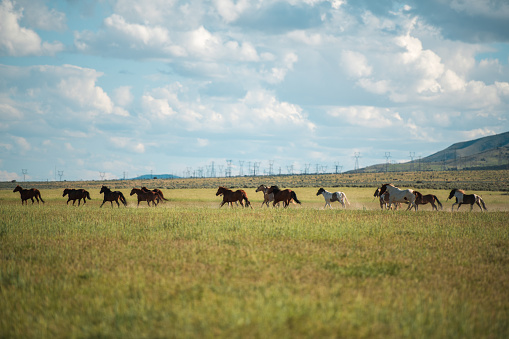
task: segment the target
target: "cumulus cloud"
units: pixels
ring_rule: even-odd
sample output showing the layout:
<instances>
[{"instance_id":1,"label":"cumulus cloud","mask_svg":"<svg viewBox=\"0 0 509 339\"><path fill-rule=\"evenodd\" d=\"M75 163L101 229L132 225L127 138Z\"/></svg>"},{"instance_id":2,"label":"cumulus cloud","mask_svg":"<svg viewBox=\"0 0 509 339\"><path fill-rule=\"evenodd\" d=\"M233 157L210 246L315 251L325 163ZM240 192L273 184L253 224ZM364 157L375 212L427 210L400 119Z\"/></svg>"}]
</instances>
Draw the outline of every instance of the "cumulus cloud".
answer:
<instances>
[{"instance_id":1,"label":"cumulus cloud","mask_svg":"<svg viewBox=\"0 0 509 339\"><path fill-rule=\"evenodd\" d=\"M44 42L35 31L19 25L19 21L23 15L23 8L15 8L14 3L8 0L3 0L0 4L0 55L16 56L39 55L53 55L63 50L64 48L63 44L59 42Z\"/></svg>"}]
</instances>

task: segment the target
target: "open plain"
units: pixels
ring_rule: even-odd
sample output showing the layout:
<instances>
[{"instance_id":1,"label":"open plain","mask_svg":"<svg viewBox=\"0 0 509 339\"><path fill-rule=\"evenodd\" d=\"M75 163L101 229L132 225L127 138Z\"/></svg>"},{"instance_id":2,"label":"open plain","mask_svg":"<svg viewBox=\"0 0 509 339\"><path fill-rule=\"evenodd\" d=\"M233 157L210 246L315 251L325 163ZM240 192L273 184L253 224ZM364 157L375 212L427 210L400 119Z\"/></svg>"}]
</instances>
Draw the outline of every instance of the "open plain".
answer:
<instances>
[{"instance_id":1,"label":"open plain","mask_svg":"<svg viewBox=\"0 0 509 339\"><path fill-rule=\"evenodd\" d=\"M444 209L433 213L429 205L419 207L419 211L382 211L372 195L378 184L405 176L392 173L376 177L346 177L279 178L277 184L294 189L303 205L290 205L288 209L260 207L263 193L254 193L259 183L271 184L268 178L227 178L184 180L177 185L172 180L99 182L27 183L27 188L38 187L46 204L21 206L19 194L11 192L17 183L1 183L0 195L0 337L18 338L119 337L146 338L160 337L179 338L186 337L299 338L314 337L381 338L509 338L509 196L506 191L508 171L478 172L471 181L462 173L433 173L437 180L409 179L398 186L438 195ZM450 188L456 185L483 196L489 211L482 214L477 207L462 206L458 212L451 212L452 201L446 201ZM215 197L218 184L245 189L254 209L218 207L221 197ZM135 196L129 196L130 188L143 186L162 189L168 201L153 208L142 203L137 209ZM345 210L336 202L333 210L325 209L323 197L315 195L319 187L345 192L351 204ZM98 191L103 183L123 192L129 207L112 208L107 202L101 209L102 197ZM81 206L67 205L62 193L64 187L87 188L93 199ZM204 180L200 188L196 180Z\"/></svg>"}]
</instances>

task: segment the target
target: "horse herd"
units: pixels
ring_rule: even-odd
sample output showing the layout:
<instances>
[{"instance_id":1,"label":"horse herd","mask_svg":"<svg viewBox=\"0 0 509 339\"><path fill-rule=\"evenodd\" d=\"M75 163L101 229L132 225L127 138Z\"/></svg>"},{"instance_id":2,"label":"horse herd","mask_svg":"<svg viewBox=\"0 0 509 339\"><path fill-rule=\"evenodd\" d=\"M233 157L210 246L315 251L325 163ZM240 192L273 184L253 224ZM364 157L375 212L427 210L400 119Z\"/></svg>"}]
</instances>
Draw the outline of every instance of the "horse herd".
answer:
<instances>
[{"instance_id":1,"label":"horse herd","mask_svg":"<svg viewBox=\"0 0 509 339\"><path fill-rule=\"evenodd\" d=\"M402 190L392 184L384 184L375 191L374 196L379 198L381 209L397 209L403 203L408 205L407 210L414 208L416 211L419 205L431 204L433 210L438 210L437 204L442 210L442 204L436 196L431 194L424 195L417 191L409 189ZM270 186L260 185L255 192L263 192L264 199L260 207L267 206L272 202L273 207L278 206L281 202L284 208L288 207L290 203L301 204L295 192L289 189L282 190L277 186ZM216 192L216 196L223 196L219 208L226 204L232 207L234 203L243 207L252 207L245 190L233 190L220 186ZM456 198L456 202L452 206L452 211L457 204L457 211L462 204L469 204L472 211L474 203L483 211L487 209L482 197L476 194L467 194L461 189L452 189L447 200ZM168 201L160 189L151 189L144 187L132 189L130 195L137 194L137 206L144 200L149 205L156 206L162 201ZM315 196L323 195L325 202L324 208L332 208L331 202L339 202L344 208L350 204L344 192L330 192L320 187ZM127 202L122 192L118 191L113 191L106 186L102 186L100 192L103 196L101 207L108 201L113 208L113 201L120 207L120 203L127 207ZM68 196L67 204L72 200L73 206L78 199L78 207L82 200L85 205L87 199L91 200L89 192L84 189L68 189L63 190L63 197ZM12 192L19 192L22 204L28 204L28 198L34 203L34 198L39 204L39 200L44 202L38 189L24 189L18 185Z\"/></svg>"}]
</instances>

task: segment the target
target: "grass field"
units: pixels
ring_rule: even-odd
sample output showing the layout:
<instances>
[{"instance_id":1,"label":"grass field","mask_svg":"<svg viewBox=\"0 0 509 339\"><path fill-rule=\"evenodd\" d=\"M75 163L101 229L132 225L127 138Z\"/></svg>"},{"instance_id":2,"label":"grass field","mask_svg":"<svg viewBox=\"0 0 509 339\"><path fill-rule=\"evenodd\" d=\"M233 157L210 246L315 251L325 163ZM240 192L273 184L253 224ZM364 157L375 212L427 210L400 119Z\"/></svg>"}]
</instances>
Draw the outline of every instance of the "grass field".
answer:
<instances>
[{"instance_id":1,"label":"grass field","mask_svg":"<svg viewBox=\"0 0 509 339\"><path fill-rule=\"evenodd\" d=\"M215 196L215 189L163 189L168 202L155 208L136 208L136 201L127 188L121 188L129 203L128 208L99 207L102 200L98 187L91 185L92 201L81 207L66 206L61 189L45 189L41 192L46 204L21 206L18 194L6 189L0 192L0 337L17 338L37 337L44 338L92 337L113 338L195 337L290 338L340 337L355 338L509 338L509 195L499 191L480 191L489 209L489 213L468 212L469 206L462 206L459 212L450 213L451 202L445 202L449 190L426 189L422 192L436 194L444 205L444 211L432 212L428 205L416 212L381 211L373 197L374 187L336 187L346 193L352 205L347 209L323 210L323 198L316 195L316 187L295 188L303 206L291 205L287 210L259 208L263 196L250 187L245 188L255 209L217 208L221 198Z\"/></svg>"}]
</instances>

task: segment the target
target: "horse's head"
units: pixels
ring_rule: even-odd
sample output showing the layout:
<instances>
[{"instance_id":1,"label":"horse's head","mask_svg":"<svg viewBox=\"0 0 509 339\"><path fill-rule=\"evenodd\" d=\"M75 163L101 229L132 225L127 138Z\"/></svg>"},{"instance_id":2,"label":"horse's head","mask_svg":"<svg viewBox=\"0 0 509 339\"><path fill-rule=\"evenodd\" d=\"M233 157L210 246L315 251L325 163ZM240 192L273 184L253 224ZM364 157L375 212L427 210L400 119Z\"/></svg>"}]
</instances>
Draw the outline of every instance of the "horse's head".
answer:
<instances>
[{"instance_id":1,"label":"horse's head","mask_svg":"<svg viewBox=\"0 0 509 339\"><path fill-rule=\"evenodd\" d=\"M374 193L374 197L378 197L382 194L380 194L381 188L377 188L375 192Z\"/></svg>"},{"instance_id":2,"label":"horse's head","mask_svg":"<svg viewBox=\"0 0 509 339\"><path fill-rule=\"evenodd\" d=\"M103 193L104 193L110 190L105 186L104 185L101 187L100 194Z\"/></svg>"},{"instance_id":3,"label":"horse's head","mask_svg":"<svg viewBox=\"0 0 509 339\"><path fill-rule=\"evenodd\" d=\"M136 193L137 189L136 188L132 188L131 193L130 191L130 196L134 195Z\"/></svg>"},{"instance_id":4,"label":"horse's head","mask_svg":"<svg viewBox=\"0 0 509 339\"><path fill-rule=\"evenodd\" d=\"M317 196L321 194L325 191L323 188L320 188L316 194L316 196Z\"/></svg>"},{"instance_id":5,"label":"horse's head","mask_svg":"<svg viewBox=\"0 0 509 339\"><path fill-rule=\"evenodd\" d=\"M22 190L21 186L17 185L14 189L13 192L21 192Z\"/></svg>"},{"instance_id":6,"label":"horse's head","mask_svg":"<svg viewBox=\"0 0 509 339\"><path fill-rule=\"evenodd\" d=\"M66 197L64 196L67 195L69 193L70 189L64 189L62 197Z\"/></svg>"},{"instance_id":7,"label":"horse's head","mask_svg":"<svg viewBox=\"0 0 509 339\"><path fill-rule=\"evenodd\" d=\"M219 187L217 193L216 191L216 196L218 196L224 194L225 188L223 187Z\"/></svg>"},{"instance_id":8,"label":"horse's head","mask_svg":"<svg viewBox=\"0 0 509 339\"><path fill-rule=\"evenodd\" d=\"M413 191L414 194L416 198L415 200L418 201L422 201L423 196L420 192L416 191Z\"/></svg>"},{"instance_id":9,"label":"horse's head","mask_svg":"<svg viewBox=\"0 0 509 339\"><path fill-rule=\"evenodd\" d=\"M255 192L265 191L266 187L265 185L260 185L256 190Z\"/></svg>"},{"instance_id":10,"label":"horse's head","mask_svg":"<svg viewBox=\"0 0 509 339\"><path fill-rule=\"evenodd\" d=\"M453 198L454 197L457 190L458 189L452 189L447 199L448 200Z\"/></svg>"}]
</instances>

